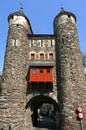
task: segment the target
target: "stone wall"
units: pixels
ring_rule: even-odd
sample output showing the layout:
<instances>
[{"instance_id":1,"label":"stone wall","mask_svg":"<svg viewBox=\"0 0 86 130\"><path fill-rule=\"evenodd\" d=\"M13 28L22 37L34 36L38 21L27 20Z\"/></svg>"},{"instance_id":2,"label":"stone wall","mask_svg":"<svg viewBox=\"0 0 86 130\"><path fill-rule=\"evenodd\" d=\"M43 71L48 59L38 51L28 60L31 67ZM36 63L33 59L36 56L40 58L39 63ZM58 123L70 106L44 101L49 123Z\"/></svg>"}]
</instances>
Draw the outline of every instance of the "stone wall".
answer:
<instances>
[{"instance_id":1,"label":"stone wall","mask_svg":"<svg viewBox=\"0 0 86 130\"><path fill-rule=\"evenodd\" d=\"M0 76L0 84L1 82L1 74Z\"/></svg>"},{"instance_id":2,"label":"stone wall","mask_svg":"<svg viewBox=\"0 0 86 130\"><path fill-rule=\"evenodd\" d=\"M1 92L1 74L0 76L0 94Z\"/></svg>"},{"instance_id":3,"label":"stone wall","mask_svg":"<svg viewBox=\"0 0 86 130\"><path fill-rule=\"evenodd\" d=\"M23 26L19 25L20 26L14 25L9 28L9 29L7 42L5 59L4 63L4 67L3 71L1 87L2 87L2 95L0 98L1 99L0 112L3 114L0 114L0 120L1 118L0 124L3 128L7 128L8 125L11 125L14 129L14 126L16 130L20 129L20 125L22 129L25 128L25 107L26 95L27 81L25 77L26 77L28 65L28 60L27 62L28 56L28 46L27 37L27 33L29 33Z\"/></svg>"},{"instance_id":4,"label":"stone wall","mask_svg":"<svg viewBox=\"0 0 86 130\"><path fill-rule=\"evenodd\" d=\"M19 17L19 21L14 21L17 16L13 17L14 14L11 15L11 20L9 15L9 22L11 22L8 32L6 51L4 63L4 67L3 72L1 86L2 90L0 94L0 127L2 127L6 130L7 130L10 125L11 125L12 129L19 130L31 130L33 129L32 120L31 116L33 112L34 104L32 110L28 105L32 98L34 98L38 95L40 95L50 97L50 98L57 106L57 102L59 103L60 107L60 124L61 130L76 130L80 129L80 121L77 120L77 116L76 112L77 108L79 105L83 107L84 114L86 115L86 81L83 69L82 60L81 56L80 51L78 36L75 20L76 20L75 16L71 13L63 11L63 12L56 17L54 23L54 31L55 35L37 35L31 34L31 28L23 17L22 21L21 20L22 17ZM53 77L53 90L46 91L42 90L42 94L40 91L30 91L30 81L29 83L30 69L31 65L38 65L51 65L52 63ZM35 53L35 59L31 61L31 53ZM86 129L86 119L84 119L83 122L83 128ZM53 60L49 59L49 53L53 53ZM44 59L40 59L40 53L44 53ZM25 25L23 27L23 25L24 20L25 21ZM27 108L26 110L26 106L28 106Z\"/></svg>"},{"instance_id":5,"label":"stone wall","mask_svg":"<svg viewBox=\"0 0 86 130\"><path fill-rule=\"evenodd\" d=\"M10 29L8 33L7 45L3 71L1 87L2 87L2 92L0 98L0 126L1 126L6 129L7 129L7 127L11 125L12 129L16 129L17 130L22 129L26 130L25 129L29 130L33 128L31 116L32 112L30 109L31 108L25 109L25 107L26 105L30 99L42 93L35 91L32 92L26 90L29 90L29 73L30 65L34 63L38 63L45 64L45 66L48 62L50 65L53 64L53 80L54 78L53 87L53 91L41 92L45 95L52 97L53 100L57 101L57 90L56 79L56 75L55 52L55 42L54 37L53 35L49 36L34 36L27 37L27 35L29 32L19 25L18 26L14 25L10 28ZM45 58L44 60L40 60L39 55L38 57L40 51L41 52L45 53ZM32 60L30 58L30 54L34 52L36 55L36 59ZM54 59L52 60L49 59L49 53L51 53L52 51ZM43 45L43 48L42 46L38 46L38 42L41 41L40 45L44 44Z\"/></svg>"},{"instance_id":6,"label":"stone wall","mask_svg":"<svg viewBox=\"0 0 86 130\"><path fill-rule=\"evenodd\" d=\"M46 36L48 35L44 36L42 35L38 35L36 36L32 36L32 37L30 36L28 37L30 41L29 47L28 50L29 48L28 55L28 62L29 68L28 68L29 70L31 65L35 66L38 65L36 66L41 66L42 64L42 66L46 65L45 66L49 65L51 66L52 64L53 78L53 82L54 80L53 85L53 94L52 92L48 92L49 94L54 96L56 97L54 97L57 102L57 86L56 77L56 73L55 69L56 71L56 67L55 52L55 42L54 35ZM33 60L31 60L31 53L34 53L35 55L35 59ZM44 59L40 59L40 53L43 53L44 55ZM53 59L49 59L49 54L52 53L53 55ZM46 91L43 93L46 94ZM29 76L28 79L29 81Z\"/></svg>"},{"instance_id":7,"label":"stone wall","mask_svg":"<svg viewBox=\"0 0 86 130\"><path fill-rule=\"evenodd\" d=\"M57 15L57 16L54 22L55 31L56 41L56 56L57 62L57 75L58 91L59 96L58 97L60 105L61 116L60 119L60 125L62 130L75 130L80 129L80 121L77 120L77 114L76 112L77 108L79 105L83 107L84 112L86 115L86 99L85 92L86 94L85 80L85 76L84 74L82 61L79 44L77 29L76 28L75 18L73 14L64 11ZM86 129L86 119L84 119L83 122L84 129Z\"/></svg>"}]
</instances>

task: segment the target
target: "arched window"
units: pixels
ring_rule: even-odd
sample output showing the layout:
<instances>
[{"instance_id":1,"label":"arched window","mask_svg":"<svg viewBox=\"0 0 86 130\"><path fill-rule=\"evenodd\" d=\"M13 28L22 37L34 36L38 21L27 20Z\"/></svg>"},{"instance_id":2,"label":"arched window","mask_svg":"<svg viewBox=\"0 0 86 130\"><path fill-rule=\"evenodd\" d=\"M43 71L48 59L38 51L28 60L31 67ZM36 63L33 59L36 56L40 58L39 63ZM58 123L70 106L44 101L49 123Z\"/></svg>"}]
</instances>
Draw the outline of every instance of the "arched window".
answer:
<instances>
[{"instance_id":1,"label":"arched window","mask_svg":"<svg viewBox=\"0 0 86 130\"><path fill-rule=\"evenodd\" d=\"M31 53L31 58L32 60L35 59L35 54L33 53Z\"/></svg>"},{"instance_id":2,"label":"arched window","mask_svg":"<svg viewBox=\"0 0 86 130\"><path fill-rule=\"evenodd\" d=\"M42 53L40 53L40 59L44 59L44 54Z\"/></svg>"},{"instance_id":3,"label":"arched window","mask_svg":"<svg viewBox=\"0 0 86 130\"><path fill-rule=\"evenodd\" d=\"M53 59L53 53L49 53L49 59Z\"/></svg>"}]
</instances>

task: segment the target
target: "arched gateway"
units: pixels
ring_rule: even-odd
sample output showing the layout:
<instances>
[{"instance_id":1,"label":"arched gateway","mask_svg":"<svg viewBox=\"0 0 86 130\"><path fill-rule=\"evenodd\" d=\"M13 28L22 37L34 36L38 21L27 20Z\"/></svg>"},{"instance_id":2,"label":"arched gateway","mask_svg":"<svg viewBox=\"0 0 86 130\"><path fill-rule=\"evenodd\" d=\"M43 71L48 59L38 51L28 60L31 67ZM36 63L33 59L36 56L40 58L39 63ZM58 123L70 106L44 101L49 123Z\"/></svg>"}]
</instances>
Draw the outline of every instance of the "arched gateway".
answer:
<instances>
[{"instance_id":1,"label":"arched gateway","mask_svg":"<svg viewBox=\"0 0 86 130\"><path fill-rule=\"evenodd\" d=\"M25 108L28 109L29 107L32 112L31 117L32 121L32 125L35 127L41 127L52 129L52 128L55 129L58 127L59 121L59 107L56 101L55 100L48 96L42 95L37 95L39 96L35 96L28 101Z\"/></svg>"}]
</instances>

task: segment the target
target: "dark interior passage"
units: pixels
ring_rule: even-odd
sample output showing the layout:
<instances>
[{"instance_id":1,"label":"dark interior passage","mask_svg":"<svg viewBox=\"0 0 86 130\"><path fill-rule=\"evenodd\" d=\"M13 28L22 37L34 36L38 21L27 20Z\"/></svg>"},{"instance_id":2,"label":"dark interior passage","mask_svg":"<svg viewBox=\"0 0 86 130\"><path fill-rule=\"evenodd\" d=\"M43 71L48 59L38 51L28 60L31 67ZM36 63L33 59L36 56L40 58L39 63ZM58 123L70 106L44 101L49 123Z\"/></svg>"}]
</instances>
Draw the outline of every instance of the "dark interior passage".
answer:
<instances>
[{"instance_id":1,"label":"dark interior passage","mask_svg":"<svg viewBox=\"0 0 86 130\"><path fill-rule=\"evenodd\" d=\"M34 127L45 128L47 128L51 130L55 130L56 126L55 121L55 116L53 104L45 103L43 103L37 110L33 112L32 117L32 122Z\"/></svg>"},{"instance_id":2,"label":"dark interior passage","mask_svg":"<svg viewBox=\"0 0 86 130\"><path fill-rule=\"evenodd\" d=\"M58 106L56 102L56 101L51 98L47 96L41 95L37 96L36 96L31 99L26 106L26 109L29 105L30 106L32 113L32 115L31 115L33 127L35 127L39 129L39 128L43 128L51 130L56 130L56 125L57 127L56 122L56 113L58 110Z\"/></svg>"},{"instance_id":3,"label":"dark interior passage","mask_svg":"<svg viewBox=\"0 0 86 130\"><path fill-rule=\"evenodd\" d=\"M56 129L56 125L54 119L47 116L40 116L39 120L38 121L37 127L42 128L47 128L51 130L55 130Z\"/></svg>"}]
</instances>

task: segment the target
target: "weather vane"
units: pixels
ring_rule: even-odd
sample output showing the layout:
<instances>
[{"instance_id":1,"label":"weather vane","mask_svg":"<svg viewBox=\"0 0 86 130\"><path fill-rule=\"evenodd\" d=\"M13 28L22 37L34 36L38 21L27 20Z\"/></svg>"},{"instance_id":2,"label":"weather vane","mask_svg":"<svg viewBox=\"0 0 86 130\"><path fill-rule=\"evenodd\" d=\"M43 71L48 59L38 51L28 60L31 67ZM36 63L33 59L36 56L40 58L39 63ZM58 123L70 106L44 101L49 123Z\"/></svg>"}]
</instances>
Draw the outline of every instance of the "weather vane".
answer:
<instances>
[{"instance_id":1,"label":"weather vane","mask_svg":"<svg viewBox=\"0 0 86 130\"><path fill-rule=\"evenodd\" d=\"M63 7L63 0L61 0L61 10L65 9Z\"/></svg>"},{"instance_id":2,"label":"weather vane","mask_svg":"<svg viewBox=\"0 0 86 130\"><path fill-rule=\"evenodd\" d=\"M20 11L23 12L23 5L24 4L20 3Z\"/></svg>"}]
</instances>

